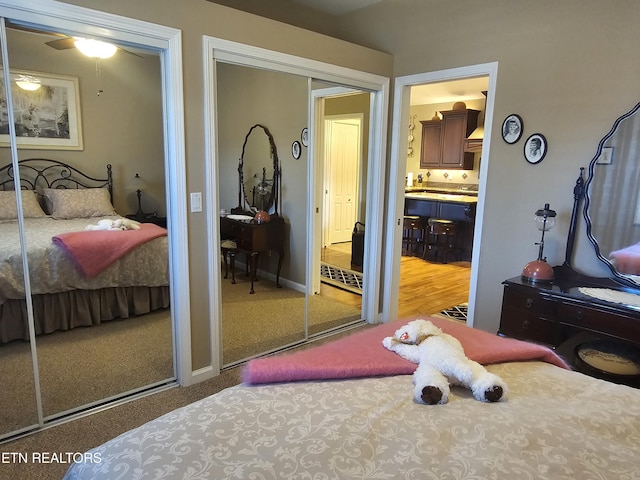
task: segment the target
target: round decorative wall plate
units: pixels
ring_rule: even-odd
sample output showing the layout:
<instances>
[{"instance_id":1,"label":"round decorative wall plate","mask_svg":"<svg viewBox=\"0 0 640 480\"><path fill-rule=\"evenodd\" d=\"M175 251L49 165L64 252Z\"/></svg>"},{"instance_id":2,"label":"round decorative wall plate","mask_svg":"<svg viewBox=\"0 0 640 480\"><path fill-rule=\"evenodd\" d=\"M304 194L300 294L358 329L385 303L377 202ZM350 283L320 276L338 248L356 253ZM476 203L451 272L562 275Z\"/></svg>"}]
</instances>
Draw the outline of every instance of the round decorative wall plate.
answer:
<instances>
[{"instance_id":1,"label":"round decorative wall plate","mask_svg":"<svg viewBox=\"0 0 640 480\"><path fill-rule=\"evenodd\" d=\"M309 131L307 127L306 127L302 129L301 136L301 142L304 147L308 147L309 135Z\"/></svg>"},{"instance_id":2,"label":"round decorative wall plate","mask_svg":"<svg viewBox=\"0 0 640 480\"><path fill-rule=\"evenodd\" d=\"M295 140L292 144L291 150L293 158L297 160L298 159L299 159L301 155L301 151L302 147L300 142Z\"/></svg>"}]
</instances>

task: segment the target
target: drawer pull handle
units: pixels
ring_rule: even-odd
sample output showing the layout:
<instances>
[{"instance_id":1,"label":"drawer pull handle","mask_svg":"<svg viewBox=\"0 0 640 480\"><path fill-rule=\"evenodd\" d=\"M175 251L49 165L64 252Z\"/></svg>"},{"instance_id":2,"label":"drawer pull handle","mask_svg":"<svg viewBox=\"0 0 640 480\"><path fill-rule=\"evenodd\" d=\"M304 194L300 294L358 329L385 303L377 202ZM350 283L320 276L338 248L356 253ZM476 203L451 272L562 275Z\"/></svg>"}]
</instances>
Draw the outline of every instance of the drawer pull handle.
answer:
<instances>
[{"instance_id":1,"label":"drawer pull handle","mask_svg":"<svg viewBox=\"0 0 640 480\"><path fill-rule=\"evenodd\" d=\"M524 320L522 324L522 328L523 330L527 330L528 329L530 324L529 320Z\"/></svg>"},{"instance_id":2,"label":"drawer pull handle","mask_svg":"<svg viewBox=\"0 0 640 480\"><path fill-rule=\"evenodd\" d=\"M584 314L582 310L578 310L576 313L576 317L578 320L582 320L584 318Z\"/></svg>"},{"instance_id":3,"label":"drawer pull handle","mask_svg":"<svg viewBox=\"0 0 640 480\"><path fill-rule=\"evenodd\" d=\"M533 304L533 299L529 298L527 298L525 302L525 307L529 309L532 308Z\"/></svg>"}]
</instances>

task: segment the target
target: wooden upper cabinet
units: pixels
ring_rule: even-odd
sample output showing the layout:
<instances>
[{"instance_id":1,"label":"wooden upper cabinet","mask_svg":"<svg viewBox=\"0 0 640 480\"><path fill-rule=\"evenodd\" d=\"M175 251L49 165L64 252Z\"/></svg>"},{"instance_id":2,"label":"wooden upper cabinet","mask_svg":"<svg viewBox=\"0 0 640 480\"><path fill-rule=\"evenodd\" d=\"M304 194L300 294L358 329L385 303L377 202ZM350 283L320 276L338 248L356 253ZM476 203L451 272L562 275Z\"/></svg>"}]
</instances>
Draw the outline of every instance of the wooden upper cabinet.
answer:
<instances>
[{"instance_id":1,"label":"wooden upper cabinet","mask_svg":"<svg viewBox=\"0 0 640 480\"><path fill-rule=\"evenodd\" d=\"M459 110L441 111L442 120L421 121L423 126L420 164L421 168L463 169L468 170L473 170L474 152L465 152L464 140L477 128L480 111L469 109L461 109Z\"/></svg>"},{"instance_id":2,"label":"wooden upper cabinet","mask_svg":"<svg viewBox=\"0 0 640 480\"><path fill-rule=\"evenodd\" d=\"M422 127L422 137L421 144L420 165L421 168L435 168L439 167L441 158L441 120L429 120L427 121L421 121Z\"/></svg>"}]
</instances>

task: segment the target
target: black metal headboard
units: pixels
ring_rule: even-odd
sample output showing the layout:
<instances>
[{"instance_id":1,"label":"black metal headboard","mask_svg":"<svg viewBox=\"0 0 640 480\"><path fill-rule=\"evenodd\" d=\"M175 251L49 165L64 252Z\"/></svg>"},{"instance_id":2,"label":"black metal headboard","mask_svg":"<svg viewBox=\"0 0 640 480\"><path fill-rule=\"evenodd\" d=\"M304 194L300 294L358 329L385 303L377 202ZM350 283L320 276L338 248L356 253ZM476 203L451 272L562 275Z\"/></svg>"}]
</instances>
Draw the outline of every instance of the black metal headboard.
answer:
<instances>
[{"instance_id":1,"label":"black metal headboard","mask_svg":"<svg viewBox=\"0 0 640 480\"><path fill-rule=\"evenodd\" d=\"M22 189L40 191L45 188L107 188L113 203L113 189L112 168L111 164L107 164L107 178L94 178L69 165L55 160L39 158L19 160L20 185ZM0 168L0 190L14 190L14 169L11 163Z\"/></svg>"}]
</instances>

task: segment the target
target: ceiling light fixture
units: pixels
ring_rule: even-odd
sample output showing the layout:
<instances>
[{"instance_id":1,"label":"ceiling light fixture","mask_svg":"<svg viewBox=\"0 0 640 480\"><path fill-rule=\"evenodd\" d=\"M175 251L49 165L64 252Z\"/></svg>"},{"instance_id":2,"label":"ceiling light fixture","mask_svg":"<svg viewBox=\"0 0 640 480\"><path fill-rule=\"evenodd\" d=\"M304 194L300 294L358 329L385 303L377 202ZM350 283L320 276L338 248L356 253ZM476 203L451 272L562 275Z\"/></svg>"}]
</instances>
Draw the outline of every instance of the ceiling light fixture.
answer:
<instances>
[{"instance_id":1,"label":"ceiling light fixture","mask_svg":"<svg viewBox=\"0 0 640 480\"><path fill-rule=\"evenodd\" d=\"M110 43L92 39L79 38L75 38L74 45L80 52L89 57L104 59L112 57L116 52L118 47Z\"/></svg>"},{"instance_id":2,"label":"ceiling light fixture","mask_svg":"<svg viewBox=\"0 0 640 480\"><path fill-rule=\"evenodd\" d=\"M15 82L17 86L24 90L29 91L34 91L38 90L41 86L40 80L34 77L26 75L21 75L16 78Z\"/></svg>"}]
</instances>

